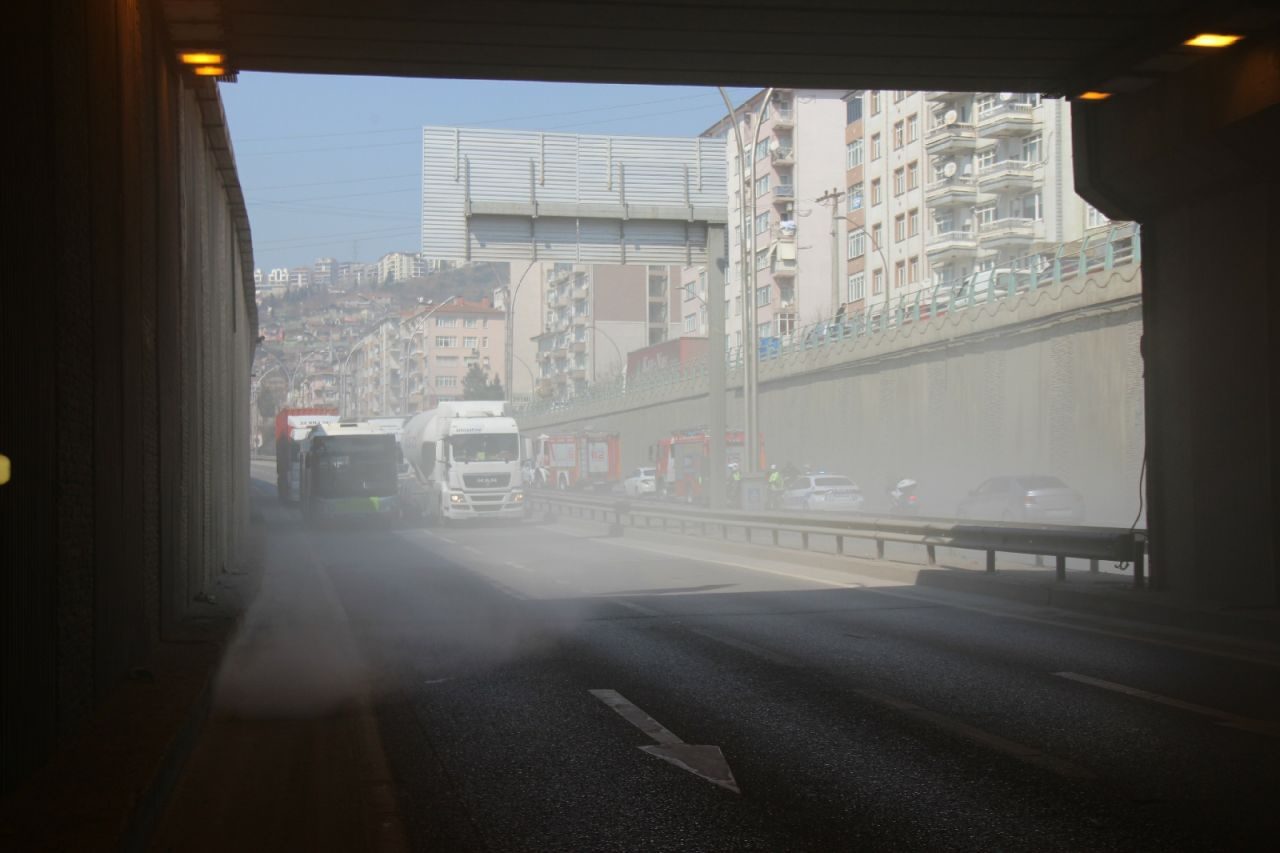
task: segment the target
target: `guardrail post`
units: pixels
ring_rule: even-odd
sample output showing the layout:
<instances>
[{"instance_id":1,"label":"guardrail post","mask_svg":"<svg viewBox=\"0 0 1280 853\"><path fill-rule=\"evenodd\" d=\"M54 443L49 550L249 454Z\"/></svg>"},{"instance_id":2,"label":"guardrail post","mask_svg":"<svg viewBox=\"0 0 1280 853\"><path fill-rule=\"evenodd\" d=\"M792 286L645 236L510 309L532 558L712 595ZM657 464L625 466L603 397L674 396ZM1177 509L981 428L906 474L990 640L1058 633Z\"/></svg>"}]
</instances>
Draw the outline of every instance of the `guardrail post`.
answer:
<instances>
[{"instance_id":1,"label":"guardrail post","mask_svg":"<svg viewBox=\"0 0 1280 853\"><path fill-rule=\"evenodd\" d=\"M750 525L744 525L744 537L747 544L752 544L752 538L751 529Z\"/></svg>"},{"instance_id":2,"label":"guardrail post","mask_svg":"<svg viewBox=\"0 0 1280 853\"><path fill-rule=\"evenodd\" d=\"M1099 563L1098 559L1094 558L1089 560L1089 569L1090 573L1095 573L1095 574L1099 572Z\"/></svg>"},{"instance_id":3,"label":"guardrail post","mask_svg":"<svg viewBox=\"0 0 1280 853\"><path fill-rule=\"evenodd\" d=\"M1066 580L1066 557L1063 555L1056 555L1056 568L1055 572L1056 580L1061 582Z\"/></svg>"},{"instance_id":4,"label":"guardrail post","mask_svg":"<svg viewBox=\"0 0 1280 853\"><path fill-rule=\"evenodd\" d=\"M988 550L986 553L986 572L991 573L995 573L995 551Z\"/></svg>"},{"instance_id":5,"label":"guardrail post","mask_svg":"<svg viewBox=\"0 0 1280 853\"><path fill-rule=\"evenodd\" d=\"M772 543L775 547L779 545L779 530L775 528L771 530Z\"/></svg>"},{"instance_id":6,"label":"guardrail post","mask_svg":"<svg viewBox=\"0 0 1280 853\"><path fill-rule=\"evenodd\" d=\"M1133 559L1135 587L1142 588L1146 586L1145 558L1145 543L1137 540L1134 545L1135 550Z\"/></svg>"},{"instance_id":7,"label":"guardrail post","mask_svg":"<svg viewBox=\"0 0 1280 853\"><path fill-rule=\"evenodd\" d=\"M808 532L802 532L801 536L802 542L802 550L809 550L809 541L810 541Z\"/></svg>"},{"instance_id":8,"label":"guardrail post","mask_svg":"<svg viewBox=\"0 0 1280 853\"><path fill-rule=\"evenodd\" d=\"M927 565L936 566L937 562L936 553L936 546L931 544L926 546Z\"/></svg>"},{"instance_id":9,"label":"guardrail post","mask_svg":"<svg viewBox=\"0 0 1280 853\"><path fill-rule=\"evenodd\" d=\"M884 540L878 538L875 540L876 546L877 559L883 559L885 555L885 545Z\"/></svg>"},{"instance_id":10,"label":"guardrail post","mask_svg":"<svg viewBox=\"0 0 1280 853\"><path fill-rule=\"evenodd\" d=\"M836 535L836 550L838 555L844 555L845 551L844 547L845 543L845 536Z\"/></svg>"},{"instance_id":11,"label":"guardrail post","mask_svg":"<svg viewBox=\"0 0 1280 853\"><path fill-rule=\"evenodd\" d=\"M625 501L620 501L614 504L615 519L614 523L610 526L608 534L611 537L623 537L623 515L630 512L629 504Z\"/></svg>"}]
</instances>

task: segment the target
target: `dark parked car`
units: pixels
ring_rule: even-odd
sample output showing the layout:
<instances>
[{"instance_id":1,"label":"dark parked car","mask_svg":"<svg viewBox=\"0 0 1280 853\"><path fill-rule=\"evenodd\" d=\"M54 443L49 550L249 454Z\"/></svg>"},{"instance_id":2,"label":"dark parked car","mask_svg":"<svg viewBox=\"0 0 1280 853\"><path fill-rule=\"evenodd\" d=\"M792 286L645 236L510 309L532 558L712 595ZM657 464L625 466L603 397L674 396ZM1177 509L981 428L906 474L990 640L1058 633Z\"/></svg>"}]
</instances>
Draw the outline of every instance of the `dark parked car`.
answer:
<instances>
[{"instance_id":1,"label":"dark parked car","mask_svg":"<svg viewBox=\"0 0 1280 853\"><path fill-rule=\"evenodd\" d=\"M1055 477L1044 475L997 476L986 481L962 499L957 509L957 517L992 520L1055 523L1077 523L1084 520L1085 508L1083 496Z\"/></svg>"}]
</instances>

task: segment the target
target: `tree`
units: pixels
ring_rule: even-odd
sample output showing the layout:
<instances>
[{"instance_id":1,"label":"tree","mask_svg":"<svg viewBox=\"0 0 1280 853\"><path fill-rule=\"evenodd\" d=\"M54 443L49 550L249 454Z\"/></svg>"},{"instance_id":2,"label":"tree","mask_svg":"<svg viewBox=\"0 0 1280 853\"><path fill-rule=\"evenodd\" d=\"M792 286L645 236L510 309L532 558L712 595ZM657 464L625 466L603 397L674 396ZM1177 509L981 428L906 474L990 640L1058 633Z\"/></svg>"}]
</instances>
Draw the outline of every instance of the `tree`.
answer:
<instances>
[{"instance_id":1,"label":"tree","mask_svg":"<svg viewBox=\"0 0 1280 853\"><path fill-rule=\"evenodd\" d=\"M504 400L506 396L504 387L499 376L495 375L491 382L488 385L488 399L495 400Z\"/></svg>"},{"instance_id":2,"label":"tree","mask_svg":"<svg viewBox=\"0 0 1280 853\"><path fill-rule=\"evenodd\" d=\"M487 374L477 363L473 362L463 380L463 400L485 400L490 399L490 386Z\"/></svg>"}]
</instances>

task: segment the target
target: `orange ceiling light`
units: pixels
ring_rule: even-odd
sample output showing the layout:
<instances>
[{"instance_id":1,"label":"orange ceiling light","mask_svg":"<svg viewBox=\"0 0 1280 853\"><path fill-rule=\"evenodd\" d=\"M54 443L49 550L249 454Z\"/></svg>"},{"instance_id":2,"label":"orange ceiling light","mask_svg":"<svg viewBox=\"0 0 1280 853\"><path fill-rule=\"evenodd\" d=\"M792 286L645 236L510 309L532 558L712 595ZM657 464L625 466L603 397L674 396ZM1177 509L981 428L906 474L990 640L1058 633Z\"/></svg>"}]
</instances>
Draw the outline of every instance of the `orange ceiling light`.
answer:
<instances>
[{"instance_id":1,"label":"orange ceiling light","mask_svg":"<svg viewBox=\"0 0 1280 853\"><path fill-rule=\"evenodd\" d=\"M215 65L204 65L195 67L194 72L197 76L223 76L226 72L224 67Z\"/></svg>"},{"instance_id":2,"label":"orange ceiling light","mask_svg":"<svg viewBox=\"0 0 1280 853\"><path fill-rule=\"evenodd\" d=\"M1111 97L1111 92L1091 91L1085 91L1076 96L1077 100L1094 101L1099 101L1107 99Z\"/></svg>"},{"instance_id":3,"label":"orange ceiling light","mask_svg":"<svg viewBox=\"0 0 1280 853\"><path fill-rule=\"evenodd\" d=\"M225 57L222 53L212 52L185 52L180 54L180 59L184 64L201 66L204 65L220 65L224 63Z\"/></svg>"},{"instance_id":4,"label":"orange ceiling light","mask_svg":"<svg viewBox=\"0 0 1280 853\"><path fill-rule=\"evenodd\" d=\"M1201 33L1185 41L1185 46L1212 48L1223 48L1231 46L1241 40L1244 36L1229 34L1207 33Z\"/></svg>"}]
</instances>

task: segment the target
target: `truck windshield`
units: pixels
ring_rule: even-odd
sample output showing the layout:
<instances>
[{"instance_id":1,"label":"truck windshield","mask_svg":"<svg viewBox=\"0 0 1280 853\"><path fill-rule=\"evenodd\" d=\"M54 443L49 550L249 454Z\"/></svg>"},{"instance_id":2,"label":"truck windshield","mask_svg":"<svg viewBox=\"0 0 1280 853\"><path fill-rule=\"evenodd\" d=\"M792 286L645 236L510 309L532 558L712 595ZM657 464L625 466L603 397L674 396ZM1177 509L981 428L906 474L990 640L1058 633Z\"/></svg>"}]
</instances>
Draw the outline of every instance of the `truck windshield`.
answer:
<instances>
[{"instance_id":1,"label":"truck windshield","mask_svg":"<svg viewBox=\"0 0 1280 853\"><path fill-rule=\"evenodd\" d=\"M510 462L518 459L518 436L514 434L474 434L452 436L449 440L453 461L459 463L482 462Z\"/></svg>"},{"instance_id":2,"label":"truck windshield","mask_svg":"<svg viewBox=\"0 0 1280 853\"><path fill-rule=\"evenodd\" d=\"M315 493L318 497L329 498L372 496L385 497L396 493L398 487L397 470L400 454L393 435L357 435L318 437L312 439L310 455L313 460L312 477Z\"/></svg>"}]
</instances>

